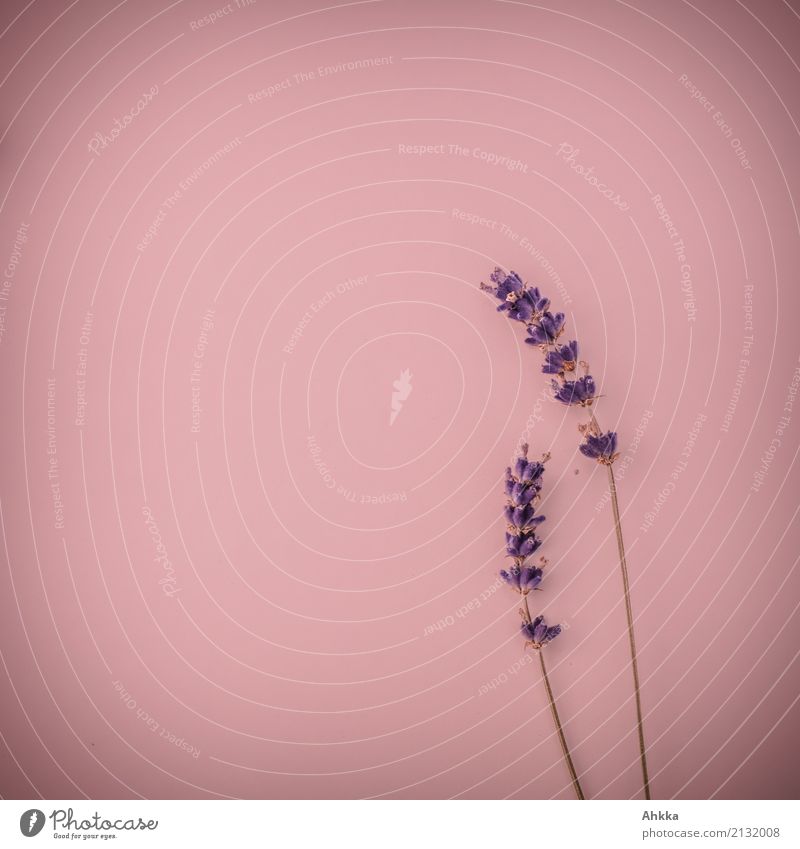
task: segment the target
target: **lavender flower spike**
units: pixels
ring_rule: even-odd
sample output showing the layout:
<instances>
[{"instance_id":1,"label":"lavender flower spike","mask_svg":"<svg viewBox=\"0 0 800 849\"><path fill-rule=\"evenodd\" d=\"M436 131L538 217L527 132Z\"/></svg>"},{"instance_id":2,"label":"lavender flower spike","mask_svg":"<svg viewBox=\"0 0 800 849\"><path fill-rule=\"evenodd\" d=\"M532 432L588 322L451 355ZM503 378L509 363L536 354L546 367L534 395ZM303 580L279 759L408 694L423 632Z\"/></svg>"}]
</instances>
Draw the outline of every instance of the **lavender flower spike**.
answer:
<instances>
[{"instance_id":1,"label":"lavender flower spike","mask_svg":"<svg viewBox=\"0 0 800 849\"><path fill-rule=\"evenodd\" d=\"M495 268L490 278L495 286L481 284L481 288L492 293L501 300L512 299L513 315L510 308L501 304L500 310L509 310L509 316L526 324L528 337L524 341L541 349L545 358L542 371L557 378L552 381L554 398L567 405L590 407L597 396L594 379L589 373L588 364L582 363L586 373L576 380L568 380L566 375L575 371L577 367L578 344L574 339L565 345L559 345L558 341L565 328L566 320L564 313L550 313L549 308L549 299L543 297L537 287L529 288L516 272ZM521 299L527 303L523 308L516 307Z\"/></svg>"},{"instance_id":2,"label":"lavender flower spike","mask_svg":"<svg viewBox=\"0 0 800 849\"><path fill-rule=\"evenodd\" d=\"M578 426L583 439L579 447L581 453L607 467L615 532L617 540L629 639L640 755L644 793L646 799L651 799L644 734L640 687L628 572L613 465L619 455L617 451L617 434L612 431L602 432L592 408L598 397L596 386L587 363L578 361L578 344L573 340L565 345L557 343L565 328L565 317L563 313L550 313L549 308L550 303L537 288L528 286L516 272L496 268L491 275L492 287L481 283L481 288L491 292L498 298L511 305L499 307L509 312L509 316L525 324L528 337L525 342L539 347L545 356L541 372L552 376L553 398L566 405L586 408L590 414L588 422ZM508 544L509 553L522 553L525 539L517 545ZM572 379L579 363L583 367L584 375ZM523 300L525 306L516 306Z\"/></svg>"},{"instance_id":3,"label":"lavender flower spike","mask_svg":"<svg viewBox=\"0 0 800 849\"><path fill-rule=\"evenodd\" d=\"M490 277L495 286L488 286L481 284L483 288L493 293L502 303L497 307L497 311L508 311L509 318L527 323L533 316L543 313L549 305L549 301L542 298L537 288L528 289L519 276L514 272L506 274L498 267Z\"/></svg>"},{"instance_id":4,"label":"lavender flower spike","mask_svg":"<svg viewBox=\"0 0 800 849\"><path fill-rule=\"evenodd\" d=\"M536 551L541 544L536 534L536 527L544 520L545 516L536 516L535 512L542 484L541 479L544 468L543 462L527 460L527 445L523 445L513 468L507 467L506 472L505 490L509 500L504 511L507 522L506 545L507 556L515 558L517 568L521 568L524 561Z\"/></svg>"},{"instance_id":5,"label":"lavender flower spike","mask_svg":"<svg viewBox=\"0 0 800 849\"><path fill-rule=\"evenodd\" d=\"M521 595L522 634L525 639L525 645L537 650L543 679L564 758L578 799L585 798L569 751L550 683L544 658L541 649L561 633L561 625L547 626L542 615L531 618L527 595L540 588L547 560L540 558L538 567L526 564L526 560L542 544L535 531L545 517L535 514L539 504L545 462L550 458L547 453L538 461L528 459L528 444L523 444L513 466L506 469L505 491L507 498L504 514L507 522L506 539L507 554L514 558L514 564L507 570L500 570L500 577L510 588Z\"/></svg>"}]
</instances>

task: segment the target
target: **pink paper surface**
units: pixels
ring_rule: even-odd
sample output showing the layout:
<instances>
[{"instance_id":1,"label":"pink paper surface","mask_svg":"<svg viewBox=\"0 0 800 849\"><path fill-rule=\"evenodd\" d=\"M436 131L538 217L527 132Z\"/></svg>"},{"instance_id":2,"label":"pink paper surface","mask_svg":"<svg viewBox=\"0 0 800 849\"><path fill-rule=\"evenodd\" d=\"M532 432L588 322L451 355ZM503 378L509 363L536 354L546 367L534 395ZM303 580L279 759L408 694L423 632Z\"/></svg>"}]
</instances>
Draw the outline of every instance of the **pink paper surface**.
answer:
<instances>
[{"instance_id":1,"label":"pink paper surface","mask_svg":"<svg viewBox=\"0 0 800 849\"><path fill-rule=\"evenodd\" d=\"M503 565L502 475L519 440L553 454L545 476L542 535L550 569L532 604L565 630L546 651L554 690L585 791L594 798L630 798L641 794L625 617L605 472L578 453L580 415L551 401L538 354L478 286L499 263L540 286L564 313L603 391L596 415L620 437L619 493L629 559L653 794L659 798L792 798L798 795L798 416L798 150L800 11L796 3L449 2L254 3L10 1L0 11L2 94L0 356L2 444L0 590L0 794L9 797L571 798L537 663L519 636L518 598L496 580Z\"/></svg>"}]
</instances>

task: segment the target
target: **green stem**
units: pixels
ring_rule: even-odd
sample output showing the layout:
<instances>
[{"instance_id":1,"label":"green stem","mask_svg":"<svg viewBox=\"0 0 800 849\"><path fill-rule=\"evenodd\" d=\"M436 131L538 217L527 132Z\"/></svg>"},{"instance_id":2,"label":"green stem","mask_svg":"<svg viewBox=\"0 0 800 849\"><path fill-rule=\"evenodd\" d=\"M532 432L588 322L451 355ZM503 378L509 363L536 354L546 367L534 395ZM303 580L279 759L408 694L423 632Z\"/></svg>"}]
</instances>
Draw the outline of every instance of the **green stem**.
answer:
<instances>
[{"instance_id":1,"label":"green stem","mask_svg":"<svg viewBox=\"0 0 800 849\"><path fill-rule=\"evenodd\" d=\"M608 464L609 483L623 585L631 658L631 666L633 675L638 737L645 798L649 800L651 797L643 728L643 720L640 693L640 686L634 630L629 581L625 551L622 533L616 486L612 465Z\"/></svg>"}]
</instances>

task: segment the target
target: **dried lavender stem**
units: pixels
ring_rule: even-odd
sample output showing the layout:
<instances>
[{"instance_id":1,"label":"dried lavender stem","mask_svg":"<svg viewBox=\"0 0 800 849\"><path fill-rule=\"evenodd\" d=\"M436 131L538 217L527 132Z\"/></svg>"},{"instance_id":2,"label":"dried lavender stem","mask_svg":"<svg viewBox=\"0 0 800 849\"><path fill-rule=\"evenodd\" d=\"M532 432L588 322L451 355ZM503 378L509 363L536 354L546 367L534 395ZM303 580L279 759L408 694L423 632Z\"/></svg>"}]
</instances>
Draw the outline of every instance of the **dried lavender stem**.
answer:
<instances>
[{"instance_id":1,"label":"dried lavender stem","mask_svg":"<svg viewBox=\"0 0 800 849\"><path fill-rule=\"evenodd\" d=\"M545 685L550 707L562 750L563 756L569 771L574 791L578 800L586 800L571 757L557 709L553 692L549 680L544 659L543 649L536 650L539 656L543 680ZM527 621L531 621L527 598L523 594L524 611Z\"/></svg>"},{"instance_id":2,"label":"dried lavender stem","mask_svg":"<svg viewBox=\"0 0 800 849\"><path fill-rule=\"evenodd\" d=\"M558 733L563 755L569 771L576 796L580 801L585 799L566 741L547 673L544 657L544 651L540 648L538 651L542 674L547 693L554 722Z\"/></svg>"},{"instance_id":3,"label":"dried lavender stem","mask_svg":"<svg viewBox=\"0 0 800 849\"><path fill-rule=\"evenodd\" d=\"M638 737L645 798L649 800L651 797L644 736L637 657L628 573L615 480L612 464L608 464L609 483L622 578L631 657L631 666L633 675Z\"/></svg>"},{"instance_id":4,"label":"dried lavender stem","mask_svg":"<svg viewBox=\"0 0 800 849\"><path fill-rule=\"evenodd\" d=\"M610 490L622 578L631 655L638 734L645 798L651 798L644 740L640 690L629 582L616 488L612 465L618 456L616 432L602 432L590 406L599 398L587 361L578 359L578 344L574 339L565 345L557 344L565 326L565 314L549 312L550 301L535 287L529 288L514 271L506 272L496 267L491 277L494 286L481 285L482 289L492 292L502 302L497 311L507 311L509 319L524 323L529 337L526 342L539 347L545 356L544 373L557 376L552 381L555 399L566 405L579 405L589 412L589 423L579 427L584 439L580 447L581 453L608 467ZM578 365L584 370L584 376L577 378Z\"/></svg>"}]
</instances>

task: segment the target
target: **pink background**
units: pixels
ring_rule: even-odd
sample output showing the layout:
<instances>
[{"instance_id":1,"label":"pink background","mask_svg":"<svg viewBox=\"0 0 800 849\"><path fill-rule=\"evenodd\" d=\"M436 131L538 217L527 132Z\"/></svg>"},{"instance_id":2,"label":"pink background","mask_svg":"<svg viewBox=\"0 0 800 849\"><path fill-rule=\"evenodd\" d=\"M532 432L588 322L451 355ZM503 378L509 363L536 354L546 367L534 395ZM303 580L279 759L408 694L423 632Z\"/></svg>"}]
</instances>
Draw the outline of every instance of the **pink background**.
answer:
<instances>
[{"instance_id":1,"label":"pink background","mask_svg":"<svg viewBox=\"0 0 800 849\"><path fill-rule=\"evenodd\" d=\"M522 2L254 2L198 27L220 2L10 1L1 10L0 349L2 468L0 793L6 797L571 797L535 659L523 651L514 596L495 582L502 564L501 475L519 438L554 454L546 474L544 548L552 566L535 604L566 629L547 652L560 708L587 796L625 799L641 792L620 584L604 471L578 454L577 413L549 401L537 354L477 286L500 263L539 283L565 312L602 387L600 421L619 430L625 466L619 485L631 571L653 792L660 798L796 797L800 788L797 525L799 403L786 402L798 380L798 156L800 9L798 3ZM412 390L390 425L393 384L407 368Z\"/></svg>"}]
</instances>

